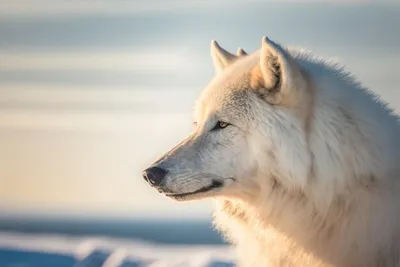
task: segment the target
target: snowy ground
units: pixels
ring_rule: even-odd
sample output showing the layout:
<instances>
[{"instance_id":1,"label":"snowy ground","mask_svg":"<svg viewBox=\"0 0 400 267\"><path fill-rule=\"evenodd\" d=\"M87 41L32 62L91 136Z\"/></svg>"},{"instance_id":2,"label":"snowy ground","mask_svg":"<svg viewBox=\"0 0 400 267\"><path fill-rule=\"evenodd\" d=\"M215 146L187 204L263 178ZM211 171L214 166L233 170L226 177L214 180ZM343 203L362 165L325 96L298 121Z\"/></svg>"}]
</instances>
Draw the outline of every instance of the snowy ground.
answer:
<instances>
[{"instance_id":1,"label":"snowy ground","mask_svg":"<svg viewBox=\"0 0 400 267\"><path fill-rule=\"evenodd\" d=\"M97 237L76 237L57 235L40 235L0 232L0 267L7 267L123 267L217 267L230 267L234 266L235 258L235 254L232 248L227 246L198 246L154 244L138 241Z\"/></svg>"}]
</instances>

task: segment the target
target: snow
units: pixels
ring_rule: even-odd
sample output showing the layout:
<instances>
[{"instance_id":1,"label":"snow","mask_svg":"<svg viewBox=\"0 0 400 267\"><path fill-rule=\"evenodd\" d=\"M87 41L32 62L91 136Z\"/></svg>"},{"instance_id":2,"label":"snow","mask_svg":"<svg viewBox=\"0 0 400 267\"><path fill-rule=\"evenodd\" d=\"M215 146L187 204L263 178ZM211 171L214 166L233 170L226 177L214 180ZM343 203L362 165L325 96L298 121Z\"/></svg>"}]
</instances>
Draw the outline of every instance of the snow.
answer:
<instances>
[{"instance_id":1,"label":"snow","mask_svg":"<svg viewBox=\"0 0 400 267\"><path fill-rule=\"evenodd\" d=\"M150 243L138 240L130 240L101 237L78 237L61 235L45 234L28 234L4 232L0 232L0 266L5 267L65 267L161 267L230 267L235 265L235 253L232 247L225 245L181 245L159 244Z\"/></svg>"}]
</instances>

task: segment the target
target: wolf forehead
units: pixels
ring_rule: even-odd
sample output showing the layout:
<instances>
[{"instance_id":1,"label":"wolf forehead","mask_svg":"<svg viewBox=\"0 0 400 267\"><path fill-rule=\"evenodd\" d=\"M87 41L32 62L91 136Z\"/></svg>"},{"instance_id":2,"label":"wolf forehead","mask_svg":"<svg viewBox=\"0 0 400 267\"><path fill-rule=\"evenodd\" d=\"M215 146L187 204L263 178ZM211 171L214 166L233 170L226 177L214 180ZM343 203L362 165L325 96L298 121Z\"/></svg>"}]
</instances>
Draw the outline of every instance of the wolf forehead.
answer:
<instances>
[{"instance_id":1,"label":"wolf forehead","mask_svg":"<svg viewBox=\"0 0 400 267\"><path fill-rule=\"evenodd\" d=\"M257 53L254 54L245 58L238 58L222 73L217 74L210 82L203 91L196 102L195 109L196 114L203 115L198 113L218 113L218 111L229 110L239 116L247 116L251 110L253 100L257 99L258 93L260 89L258 85L255 81L257 72Z\"/></svg>"},{"instance_id":2,"label":"wolf forehead","mask_svg":"<svg viewBox=\"0 0 400 267\"><path fill-rule=\"evenodd\" d=\"M206 117L212 115L217 118L224 119L220 116L235 116L239 117L244 116L248 116L251 110L251 98L252 98L250 90L246 89L246 86L236 90L232 89L227 90L224 88L216 88L216 92L211 92L207 94L202 94L200 98L197 102L195 108L195 113L197 117Z\"/></svg>"},{"instance_id":3,"label":"wolf forehead","mask_svg":"<svg viewBox=\"0 0 400 267\"><path fill-rule=\"evenodd\" d=\"M243 50L239 48L236 55L232 54L224 49L214 40L211 43L211 54L216 74L203 91L199 98L195 109L203 111L212 106L214 110L231 108L233 104L236 108L240 106L242 111L247 111L252 110L250 104L262 104L266 102L273 105L286 104L294 104L297 93L289 97L284 97L292 92L293 86L298 87L304 87L304 82L300 69L291 57L289 52L283 47L264 36L262 39L262 47L257 51L249 55Z\"/></svg>"}]
</instances>

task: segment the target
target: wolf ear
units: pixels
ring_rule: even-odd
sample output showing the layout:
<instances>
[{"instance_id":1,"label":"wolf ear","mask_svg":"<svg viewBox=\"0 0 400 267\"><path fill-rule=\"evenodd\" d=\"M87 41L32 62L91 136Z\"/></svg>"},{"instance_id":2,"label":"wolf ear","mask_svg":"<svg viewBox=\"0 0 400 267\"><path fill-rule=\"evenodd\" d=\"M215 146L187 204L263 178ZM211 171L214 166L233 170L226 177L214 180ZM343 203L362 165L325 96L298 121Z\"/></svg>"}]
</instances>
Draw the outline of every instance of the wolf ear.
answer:
<instances>
[{"instance_id":1,"label":"wolf ear","mask_svg":"<svg viewBox=\"0 0 400 267\"><path fill-rule=\"evenodd\" d=\"M237 56L239 57L248 55L247 54L243 49L239 47L237 51Z\"/></svg>"},{"instance_id":2,"label":"wolf ear","mask_svg":"<svg viewBox=\"0 0 400 267\"><path fill-rule=\"evenodd\" d=\"M233 62L233 61L238 57L234 55L225 50L221 47L219 45L215 40L211 40L211 55L213 60L214 66L217 72L220 72Z\"/></svg>"},{"instance_id":3,"label":"wolf ear","mask_svg":"<svg viewBox=\"0 0 400 267\"><path fill-rule=\"evenodd\" d=\"M282 104L282 102L287 102L295 98L288 96L304 87L306 84L306 80L299 66L291 56L280 46L266 37L262 37L262 47L260 53L260 61L259 66L256 67L253 74L252 82L256 84L257 94L271 104Z\"/></svg>"}]
</instances>

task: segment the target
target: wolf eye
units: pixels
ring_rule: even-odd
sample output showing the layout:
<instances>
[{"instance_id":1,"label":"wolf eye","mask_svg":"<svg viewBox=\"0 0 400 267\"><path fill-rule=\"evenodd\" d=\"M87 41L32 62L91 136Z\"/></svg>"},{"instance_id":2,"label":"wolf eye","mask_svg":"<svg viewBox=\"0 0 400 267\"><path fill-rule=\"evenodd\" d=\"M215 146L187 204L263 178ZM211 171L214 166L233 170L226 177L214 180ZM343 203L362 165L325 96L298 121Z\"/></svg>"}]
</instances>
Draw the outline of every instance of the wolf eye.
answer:
<instances>
[{"instance_id":1,"label":"wolf eye","mask_svg":"<svg viewBox=\"0 0 400 267\"><path fill-rule=\"evenodd\" d=\"M228 123L220 121L218 123L218 127L220 128L224 128L228 126Z\"/></svg>"},{"instance_id":2,"label":"wolf eye","mask_svg":"<svg viewBox=\"0 0 400 267\"><path fill-rule=\"evenodd\" d=\"M225 127L229 126L229 123L224 122L222 121L218 121L213 130L222 129L227 128Z\"/></svg>"}]
</instances>

